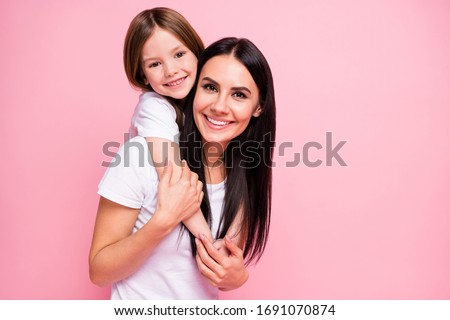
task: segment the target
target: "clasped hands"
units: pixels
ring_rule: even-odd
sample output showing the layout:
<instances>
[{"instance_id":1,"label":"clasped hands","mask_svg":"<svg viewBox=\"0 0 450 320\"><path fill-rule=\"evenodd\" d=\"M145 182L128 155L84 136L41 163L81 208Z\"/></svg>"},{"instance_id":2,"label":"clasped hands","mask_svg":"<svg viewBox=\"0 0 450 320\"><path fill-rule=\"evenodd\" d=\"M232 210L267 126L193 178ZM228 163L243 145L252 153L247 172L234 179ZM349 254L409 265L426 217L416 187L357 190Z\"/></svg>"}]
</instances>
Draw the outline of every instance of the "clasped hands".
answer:
<instances>
[{"instance_id":1,"label":"clasped hands","mask_svg":"<svg viewBox=\"0 0 450 320\"><path fill-rule=\"evenodd\" d=\"M243 252L227 235L223 240L218 240L213 243L202 234L195 240L197 247L196 262L201 273L211 285L216 287L223 291L233 290L243 285L247 280L249 275L244 263Z\"/></svg>"}]
</instances>

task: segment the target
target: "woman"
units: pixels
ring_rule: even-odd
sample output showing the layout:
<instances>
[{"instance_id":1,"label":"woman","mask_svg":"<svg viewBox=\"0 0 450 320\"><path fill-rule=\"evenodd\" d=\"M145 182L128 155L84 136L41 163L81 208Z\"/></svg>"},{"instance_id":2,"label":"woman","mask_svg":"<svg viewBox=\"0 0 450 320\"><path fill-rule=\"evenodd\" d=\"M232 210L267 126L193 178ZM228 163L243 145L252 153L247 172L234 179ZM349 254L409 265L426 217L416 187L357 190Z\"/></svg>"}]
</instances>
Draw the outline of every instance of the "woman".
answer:
<instances>
[{"instance_id":1,"label":"woman","mask_svg":"<svg viewBox=\"0 0 450 320\"><path fill-rule=\"evenodd\" d=\"M259 258L265 247L270 219L271 171L271 159L275 129L275 107L272 78L267 62L259 51L249 40L229 38L220 40L208 47L200 58L195 90L190 97L186 113L184 134L187 142L179 142L194 173L185 166L180 179L171 179L171 164L167 165L159 184L156 172L149 160L148 149L144 138L138 137L132 139L119 150L117 157L119 165L108 169L99 187L100 200L90 255L90 273L92 282L101 285L112 283L112 299L217 299L218 289L229 290L241 286L247 279L246 263ZM224 242L230 253L225 255L218 251L204 235L198 235L198 240L184 231L181 222L199 209L200 203L204 214L210 224L213 235L225 238ZM202 183L198 181L198 176L206 183L202 190ZM198 249L194 259L195 247L194 240Z\"/></svg>"},{"instance_id":2,"label":"woman","mask_svg":"<svg viewBox=\"0 0 450 320\"><path fill-rule=\"evenodd\" d=\"M275 102L273 81L270 68L265 58L255 45L246 39L226 38L213 43L205 50L199 59L198 68L197 85L190 94L191 101L185 110L186 116L180 146L192 170L197 173L202 181L211 184L226 182L225 195L220 223L221 227L216 237L220 239L233 237L242 249L247 263L259 259L264 250L270 223L271 204L272 158L275 135ZM233 260L222 257L205 238L202 245L197 241L199 251L196 258L201 272L215 286L224 290L232 289L234 285L228 285L234 261L238 264L238 256ZM211 210L208 192L204 188L205 196L201 206L203 213L208 221Z\"/></svg>"}]
</instances>

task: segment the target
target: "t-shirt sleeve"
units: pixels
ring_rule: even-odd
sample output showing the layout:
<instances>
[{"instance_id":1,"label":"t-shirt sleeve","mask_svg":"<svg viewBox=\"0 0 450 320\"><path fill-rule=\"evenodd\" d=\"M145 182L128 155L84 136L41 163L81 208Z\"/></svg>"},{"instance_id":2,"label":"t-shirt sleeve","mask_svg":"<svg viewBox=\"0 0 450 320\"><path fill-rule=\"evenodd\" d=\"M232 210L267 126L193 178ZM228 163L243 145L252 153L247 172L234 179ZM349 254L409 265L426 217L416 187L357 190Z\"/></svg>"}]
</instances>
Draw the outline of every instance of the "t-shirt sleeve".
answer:
<instances>
[{"instance_id":1,"label":"t-shirt sleeve","mask_svg":"<svg viewBox=\"0 0 450 320\"><path fill-rule=\"evenodd\" d=\"M98 194L107 199L127 207L138 209L142 207L145 198L151 191L152 172L149 167L149 163L148 150L145 139L137 137L128 141L120 148L115 157L111 162L102 179L98 187Z\"/></svg>"},{"instance_id":2,"label":"t-shirt sleeve","mask_svg":"<svg viewBox=\"0 0 450 320\"><path fill-rule=\"evenodd\" d=\"M140 102L132 120L132 126L136 127L137 135L144 137L148 137L163 138L178 143L179 137L179 129L176 120L176 113L174 107L168 103L157 98L152 97Z\"/></svg>"}]
</instances>

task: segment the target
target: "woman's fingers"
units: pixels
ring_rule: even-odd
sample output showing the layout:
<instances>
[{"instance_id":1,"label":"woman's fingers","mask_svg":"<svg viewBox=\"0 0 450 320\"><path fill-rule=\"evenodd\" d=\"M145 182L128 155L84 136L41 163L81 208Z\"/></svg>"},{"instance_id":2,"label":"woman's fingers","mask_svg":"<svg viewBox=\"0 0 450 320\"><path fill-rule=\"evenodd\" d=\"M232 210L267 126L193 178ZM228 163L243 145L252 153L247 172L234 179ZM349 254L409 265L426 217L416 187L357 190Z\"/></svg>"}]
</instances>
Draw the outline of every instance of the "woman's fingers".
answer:
<instances>
[{"instance_id":1,"label":"woman's fingers","mask_svg":"<svg viewBox=\"0 0 450 320\"><path fill-rule=\"evenodd\" d=\"M205 245L205 243L209 242L206 238L205 236L201 236L205 239L201 241L198 239L196 239L197 249L197 254L208 269L212 270L213 272L217 272L217 271L220 267L219 263L212 257ZM214 247L212 248L216 251L217 251Z\"/></svg>"},{"instance_id":2,"label":"woman's fingers","mask_svg":"<svg viewBox=\"0 0 450 320\"><path fill-rule=\"evenodd\" d=\"M199 202L201 203L201 202L203 198L203 183L201 181L197 181L197 194Z\"/></svg>"},{"instance_id":3,"label":"woman's fingers","mask_svg":"<svg viewBox=\"0 0 450 320\"><path fill-rule=\"evenodd\" d=\"M212 242L207 239L207 237L202 234L201 233L200 238L200 239L208 255L216 264L220 265L224 264L224 257L214 246Z\"/></svg>"},{"instance_id":4,"label":"woman's fingers","mask_svg":"<svg viewBox=\"0 0 450 320\"><path fill-rule=\"evenodd\" d=\"M198 175L194 172L190 172L190 178L191 186L197 187L198 181Z\"/></svg>"},{"instance_id":5,"label":"woman's fingers","mask_svg":"<svg viewBox=\"0 0 450 320\"><path fill-rule=\"evenodd\" d=\"M205 262L204 260L208 260L208 257L205 249L201 241L197 239L196 240L197 250L196 259L197 265L201 274L206 278L211 285L216 286L218 282L218 279L216 275Z\"/></svg>"},{"instance_id":6,"label":"woman's fingers","mask_svg":"<svg viewBox=\"0 0 450 320\"><path fill-rule=\"evenodd\" d=\"M240 248L227 236L226 235L224 240L227 248L233 256L241 257L243 256L243 252L241 248Z\"/></svg>"},{"instance_id":7,"label":"woman's fingers","mask_svg":"<svg viewBox=\"0 0 450 320\"><path fill-rule=\"evenodd\" d=\"M164 212L169 212L163 218L169 218L178 223L191 216L200 209L200 204L203 197L203 192L198 180L198 176L196 173L192 173L187 165L186 161L183 160L181 167L182 172L179 178L174 178L172 163L169 163L164 169L158 188L158 201L157 208Z\"/></svg>"},{"instance_id":8,"label":"woman's fingers","mask_svg":"<svg viewBox=\"0 0 450 320\"><path fill-rule=\"evenodd\" d=\"M185 160L182 160L181 165L182 170L180 178L178 182L185 181L190 181L191 173L191 172Z\"/></svg>"},{"instance_id":9,"label":"woman's fingers","mask_svg":"<svg viewBox=\"0 0 450 320\"><path fill-rule=\"evenodd\" d=\"M170 160L166 160L167 162L165 166L164 167L161 178L160 179L160 183L166 185L171 181L173 169L172 164Z\"/></svg>"}]
</instances>

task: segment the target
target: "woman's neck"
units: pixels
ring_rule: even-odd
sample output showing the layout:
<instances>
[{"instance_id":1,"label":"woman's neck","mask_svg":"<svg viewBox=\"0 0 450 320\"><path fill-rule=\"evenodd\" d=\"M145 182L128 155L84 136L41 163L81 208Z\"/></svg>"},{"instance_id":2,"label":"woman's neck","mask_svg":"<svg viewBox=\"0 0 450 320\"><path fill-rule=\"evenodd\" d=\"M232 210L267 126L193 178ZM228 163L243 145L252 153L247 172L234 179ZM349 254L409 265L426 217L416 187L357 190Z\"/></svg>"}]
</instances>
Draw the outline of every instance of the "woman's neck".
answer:
<instances>
[{"instance_id":1,"label":"woman's neck","mask_svg":"<svg viewBox=\"0 0 450 320\"><path fill-rule=\"evenodd\" d=\"M226 176L226 172L224 163L223 158L223 153L218 154L217 150L205 150L204 155L204 167L205 173L206 183L211 184L217 184L223 181Z\"/></svg>"},{"instance_id":2,"label":"woman's neck","mask_svg":"<svg viewBox=\"0 0 450 320\"><path fill-rule=\"evenodd\" d=\"M206 183L209 184L218 184L224 181L226 176L225 167L223 163L219 164L217 164L213 166L204 166Z\"/></svg>"}]
</instances>

